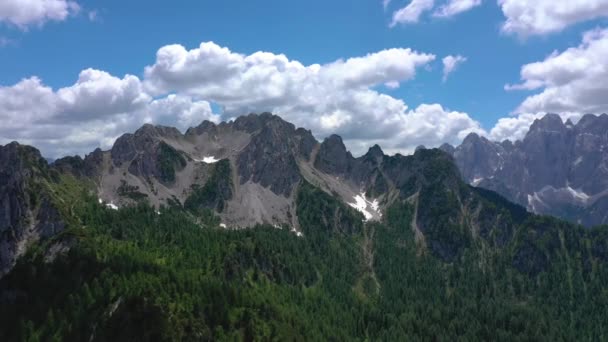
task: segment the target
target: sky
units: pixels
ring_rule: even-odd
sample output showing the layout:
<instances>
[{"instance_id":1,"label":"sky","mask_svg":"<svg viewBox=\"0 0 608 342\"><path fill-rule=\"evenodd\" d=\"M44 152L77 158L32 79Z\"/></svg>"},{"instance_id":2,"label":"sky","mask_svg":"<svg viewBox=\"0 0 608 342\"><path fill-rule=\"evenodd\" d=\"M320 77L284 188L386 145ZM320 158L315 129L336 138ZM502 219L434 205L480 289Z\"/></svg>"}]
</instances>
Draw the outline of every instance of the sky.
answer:
<instances>
[{"instance_id":1,"label":"sky","mask_svg":"<svg viewBox=\"0 0 608 342\"><path fill-rule=\"evenodd\" d=\"M335 132L357 156L374 144L380 144L387 153L410 153L419 145L434 147L446 142L456 145L472 131L497 141L522 139L532 121L549 112L575 120L585 113L601 114L608 111L608 0L322 0L297 1L259 0L188 1L48 0L0 0L0 145L14 140L38 147L47 158L87 153L98 147L109 149L116 138L147 123L175 126L182 130L206 120L218 122L253 112L270 111L297 125L310 129L319 140Z\"/></svg>"}]
</instances>

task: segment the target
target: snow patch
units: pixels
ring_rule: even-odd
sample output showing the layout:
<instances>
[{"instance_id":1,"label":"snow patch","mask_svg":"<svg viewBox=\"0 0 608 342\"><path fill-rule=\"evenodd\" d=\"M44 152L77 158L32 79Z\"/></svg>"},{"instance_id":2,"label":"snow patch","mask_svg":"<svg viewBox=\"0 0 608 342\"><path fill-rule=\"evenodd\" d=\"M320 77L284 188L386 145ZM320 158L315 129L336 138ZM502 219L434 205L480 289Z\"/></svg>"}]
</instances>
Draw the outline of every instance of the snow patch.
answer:
<instances>
[{"instance_id":1,"label":"snow patch","mask_svg":"<svg viewBox=\"0 0 608 342\"><path fill-rule=\"evenodd\" d=\"M588 200L589 200L590 196L585 193L579 189L580 190L575 190L569 186L566 188L570 194L572 194L573 197L582 201L585 202Z\"/></svg>"},{"instance_id":2,"label":"snow patch","mask_svg":"<svg viewBox=\"0 0 608 342\"><path fill-rule=\"evenodd\" d=\"M303 237L303 233L302 233L294 228L296 227L291 227L291 229L289 229L290 232L294 234L298 237ZM273 224L273 227L276 229L282 230L284 227L280 225L276 224Z\"/></svg>"},{"instance_id":3,"label":"snow patch","mask_svg":"<svg viewBox=\"0 0 608 342\"><path fill-rule=\"evenodd\" d=\"M355 203L349 203L347 204L360 212L364 215L366 221L371 220L374 216L374 214L379 217L381 217L381 213L379 211L379 203L377 199L371 201L366 198L365 193L361 193L354 197Z\"/></svg>"},{"instance_id":4,"label":"snow patch","mask_svg":"<svg viewBox=\"0 0 608 342\"><path fill-rule=\"evenodd\" d=\"M106 204L106 207L111 209L113 210L117 210L120 208L112 202ZM100 198L98 198L98 202L99 204L103 204L105 202Z\"/></svg>"},{"instance_id":5,"label":"snow patch","mask_svg":"<svg viewBox=\"0 0 608 342\"><path fill-rule=\"evenodd\" d=\"M220 161L221 160L217 159L213 156L207 156L202 159L198 159L194 158L192 159L196 162L210 164L216 163Z\"/></svg>"},{"instance_id":6,"label":"snow patch","mask_svg":"<svg viewBox=\"0 0 608 342\"><path fill-rule=\"evenodd\" d=\"M483 178L475 178L471 183L471 185L476 186L477 186L485 179Z\"/></svg>"},{"instance_id":7,"label":"snow patch","mask_svg":"<svg viewBox=\"0 0 608 342\"><path fill-rule=\"evenodd\" d=\"M528 194L527 199L528 197L528 208L533 212L538 212L537 209L537 204L539 204L546 207L546 205L540 197L538 192L536 192L532 195Z\"/></svg>"},{"instance_id":8,"label":"snow patch","mask_svg":"<svg viewBox=\"0 0 608 342\"><path fill-rule=\"evenodd\" d=\"M219 227L220 226L222 228L227 228L227 225L223 223L220 223Z\"/></svg>"},{"instance_id":9,"label":"snow patch","mask_svg":"<svg viewBox=\"0 0 608 342\"><path fill-rule=\"evenodd\" d=\"M293 227L292 227L290 231L295 234L296 234L297 237L303 237L303 233L302 233L298 231Z\"/></svg>"}]
</instances>

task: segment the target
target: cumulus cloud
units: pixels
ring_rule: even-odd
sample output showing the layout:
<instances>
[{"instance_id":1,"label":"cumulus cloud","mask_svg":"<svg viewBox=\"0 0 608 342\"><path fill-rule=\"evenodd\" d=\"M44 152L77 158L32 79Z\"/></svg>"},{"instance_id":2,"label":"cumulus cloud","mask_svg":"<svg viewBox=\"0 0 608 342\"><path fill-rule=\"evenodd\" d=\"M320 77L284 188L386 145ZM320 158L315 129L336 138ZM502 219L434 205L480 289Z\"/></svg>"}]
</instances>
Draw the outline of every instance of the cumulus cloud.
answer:
<instances>
[{"instance_id":1,"label":"cumulus cloud","mask_svg":"<svg viewBox=\"0 0 608 342\"><path fill-rule=\"evenodd\" d=\"M279 54L257 52L250 55L239 54L213 43L203 43L197 48L188 50L179 45L169 45L159 49L155 63L145 68L143 80L133 75L117 77L101 70L87 69L81 72L74 84L54 90L35 77L25 79L15 85L0 87L0 144L15 140L35 145L49 157L88 152L98 146L109 148L117 136L135 130L145 122L174 126L183 130L206 119L217 121L253 112L272 111L299 126L310 128L319 140L332 133L339 133L355 154L364 153L373 143L379 143L388 151L409 153L418 145L437 146L446 141L456 143L470 132L484 133L481 125L465 113L449 110L438 104L424 104L410 110L403 100L378 92L383 87L395 87L414 78L417 72L434 61L435 55L404 49L387 49L359 57L338 60L332 63L306 65ZM213 113L210 103L215 103L222 108L222 114Z\"/></svg>"},{"instance_id":2,"label":"cumulus cloud","mask_svg":"<svg viewBox=\"0 0 608 342\"><path fill-rule=\"evenodd\" d=\"M482 135L488 135L478 122L471 118L467 113L448 110L438 104L422 104L416 108L400 114L393 118L392 122L399 127L399 133L394 137L395 143L391 143L384 140L378 141L385 150L394 153L399 152L404 153L413 153L417 146L422 145L429 147L436 147L445 142L455 145L460 143L469 133L476 133Z\"/></svg>"},{"instance_id":3,"label":"cumulus cloud","mask_svg":"<svg viewBox=\"0 0 608 342\"><path fill-rule=\"evenodd\" d=\"M158 50L155 64L145 68L146 89L154 93L163 93L173 91L181 91L226 102L255 102L268 99L291 100L290 96L298 96L303 91L322 89L330 87L344 89L364 88L393 81L407 81L415 76L417 67L427 64L435 59L435 55L420 53L407 49L388 49L362 57L339 60L322 66L317 64L306 66L297 61L289 60L286 56L265 52L257 52L247 56L233 52L212 42L207 42L192 50L188 50L180 45L167 45Z\"/></svg>"},{"instance_id":4,"label":"cumulus cloud","mask_svg":"<svg viewBox=\"0 0 608 342\"><path fill-rule=\"evenodd\" d=\"M448 55L442 59L443 67L443 82L446 82L450 74L456 70L459 65L467 61L467 58L460 55L452 56L453 55Z\"/></svg>"},{"instance_id":5,"label":"cumulus cloud","mask_svg":"<svg viewBox=\"0 0 608 342\"><path fill-rule=\"evenodd\" d=\"M93 69L86 69L80 73L78 80L74 85L64 88L58 90L57 95L61 104L61 115L69 116L73 120L85 120L92 117L100 117L106 115L111 115L136 111L151 101L150 97L144 93L139 78L132 75L127 75L121 79L113 76L106 72Z\"/></svg>"},{"instance_id":6,"label":"cumulus cloud","mask_svg":"<svg viewBox=\"0 0 608 342\"><path fill-rule=\"evenodd\" d=\"M503 118L499 119L495 126L491 129L489 136L491 140L498 141L510 140L512 141L521 140L527 133L532 123L537 119L541 118L546 114L542 113L531 114L529 113L524 113L517 116Z\"/></svg>"},{"instance_id":7,"label":"cumulus cloud","mask_svg":"<svg viewBox=\"0 0 608 342\"><path fill-rule=\"evenodd\" d=\"M482 132L481 125L466 114L447 110L439 105L426 105L410 110L404 101L379 92L374 88L380 84L392 89L414 78L418 69L429 65L435 59L434 55L417 52L410 49L389 49L359 57L323 64L304 65L285 56L264 52L242 55L209 41L190 51L180 45L169 45L159 49L155 63L145 68L145 86L147 91L153 94L180 93L220 104L224 110L223 115L225 119L251 112L271 111L300 126L309 128L320 138L332 133L339 133L355 154L364 152L372 143L380 143L385 149L404 152L412 151L418 145L436 146L445 141L456 142L471 131ZM454 64L462 61L460 57Z\"/></svg>"},{"instance_id":8,"label":"cumulus cloud","mask_svg":"<svg viewBox=\"0 0 608 342\"><path fill-rule=\"evenodd\" d=\"M393 27L399 24L407 24L418 23L423 14L432 10L435 8L435 0L413 0L406 6L401 8L393 13L392 20L389 26ZM470 10L482 4L482 0L448 0L433 11L432 16L438 18L448 18ZM386 10L390 0L384 0L384 9Z\"/></svg>"},{"instance_id":9,"label":"cumulus cloud","mask_svg":"<svg viewBox=\"0 0 608 342\"><path fill-rule=\"evenodd\" d=\"M154 100L144 92L140 81L136 76L128 75L118 78L100 70L88 69L83 71L74 85L55 90L45 85L40 79L35 77L25 79L12 86L0 87L0 133L0 143L5 143L15 140L38 147L47 157L56 157L74 153L82 154L87 153L98 147L109 148L115 139L125 132L132 131L147 122L167 124L184 129L207 119L218 121L220 116L213 114L209 103L205 101L196 101L187 96L169 95Z\"/></svg>"},{"instance_id":10,"label":"cumulus cloud","mask_svg":"<svg viewBox=\"0 0 608 342\"><path fill-rule=\"evenodd\" d=\"M536 91L537 93L529 96L515 109L513 116L500 119L490 133L490 137L495 140L515 140L523 138L534 120L542 117L547 113L558 113L564 121L569 119L573 122L577 122L584 114L591 113L599 114L608 112L608 86L605 81L608 77L608 29L596 29L585 32L579 45L560 52L556 50L543 60L525 65L521 68L521 83L504 85L506 91Z\"/></svg>"},{"instance_id":11,"label":"cumulus cloud","mask_svg":"<svg viewBox=\"0 0 608 342\"><path fill-rule=\"evenodd\" d=\"M548 113L540 112L542 113L523 113L516 116L508 117L499 119L495 126L491 130L488 137L492 140L497 141L511 140L512 142L523 139L528 132L530 127L534 122L535 120L540 119ZM578 122L582 116L582 113L572 112L558 113L563 122L570 120L574 123Z\"/></svg>"},{"instance_id":12,"label":"cumulus cloud","mask_svg":"<svg viewBox=\"0 0 608 342\"><path fill-rule=\"evenodd\" d=\"M411 2L406 6L394 12L390 26L393 27L398 24L402 24L417 23L423 13L431 10L434 6L434 0L411 0Z\"/></svg>"},{"instance_id":13,"label":"cumulus cloud","mask_svg":"<svg viewBox=\"0 0 608 342\"><path fill-rule=\"evenodd\" d=\"M585 113L608 113L608 86L605 81L608 77L608 29L593 29L583 34L581 43L577 46L561 51L555 51L543 60L525 65L521 68L521 83L504 85L506 91L535 91L536 93L527 97L514 111L511 117L500 119L490 133L490 137L495 140L502 140L506 139L515 140L523 138L534 120L542 117L547 113L558 113L564 121L568 119L576 123Z\"/></svg>"},{"instance_id":14,"label":"cumulus cloud","mask_svg":"<svg viewBox=\"0 0 608 342\"><path fill-rule=\"evenodd\" d=\"M482 0L449 0L448 2L441 6L435 11L432 16L445 18L454 16L461 13L468 11L482 4Z\"/></svg>"},{"instance_id":15,"label":"cumulus cloud","mask_svg":"<svg viewBox=\"0 0 608 342\"><path fill-rule=\"evenodd\" d=\"M502 31L509 34L515 34L524 37L534 35L543 35L560 31L571 25L599 18L608 16L608 1L603 0L498 0L498 3L507 19L502 26Z\"/></svg>"},{"instance_id":16,"label":"cumulus cloud","mask_svg":"<svg viewBox=\"0 0 608 342\"><path fill-rule=\"evenodd\" d=\"M6 23L24 30L31 26L41 26L50 21L62 21L71 15L77 14L81 7L75 2L67 0L2 0L0 3L0 23Z\"/></svg>"},{"instance_id":17,"label":"cumulus cloud","mask_svg":"<svg viewBox=\"0 0 608 342\"><path fill-rule=\"evenodd\" d=\"M515 111L528 113L547 112L561 113L568 112L591 113L603 113L608 112L608 85L605 81L608 77L608 29L596 29L584 33L581 44L576 47L570 48L562 52L555 52L542 61L524 65L521 70L522 83L504 86L506 90L542 90L542 91L525 99Z\"/></svg>"}]
</instances>

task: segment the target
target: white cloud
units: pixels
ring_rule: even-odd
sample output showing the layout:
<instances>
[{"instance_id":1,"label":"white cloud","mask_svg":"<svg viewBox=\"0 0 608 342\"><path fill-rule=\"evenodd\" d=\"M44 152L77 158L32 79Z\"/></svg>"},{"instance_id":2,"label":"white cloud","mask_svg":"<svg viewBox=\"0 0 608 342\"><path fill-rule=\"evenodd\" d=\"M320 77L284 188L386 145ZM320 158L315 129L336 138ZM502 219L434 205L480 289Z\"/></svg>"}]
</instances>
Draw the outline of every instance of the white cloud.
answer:
<instances>
[{"instance_id":1,"label":"white cloud","mask_svg":"<svg viewBox=\"0 0 608 342\"><path fill-rule=\"evenodd\" d=\"M460 55L452 56L453 55L448 55L442 59L443 67L443 82L446 82L450 74L456 70L459 65L467 61L467 58Z\"/></svg>"},{"instance_id":2,"label":"white cloud","mask_svg":"<svg viewBox=\"0 0 608 342\"><path fill-rule=\"evenodd\" d=\"M24 30L31 26L41 26L50 21L62 21L71 15L77 14L81 7L75 2L67 0L2 0L0 3L0 21L17 27Z\"/></svg>"},{"instance_id":3,"label":"white cloud","mask_svg":"<svg viewBox=\"0 0 608 342\"><path fill-rule=\"evenodd\" d=\"M581 44L577 47L570 48L562 52L555 52L542 61L525 65L521 68L521 75L522 83L514 85L506 85L505 90L543 90L540 92L525 99L515 112L524 112L528 113L547 112L561 113L566 112L593 113L603 113L608 112L608 63L608 29L597 29L584 33Z\"/></svg>"},{"instance_id":4,"label":"white cloud","mask_svg":"<svg viewBox=\"0 0 608 342\"><path fill-rule=\"evenodd\" d=\"M104 115L111 115L121 113L133 112L150 102L150 97L143 92L142 86L140 80L135 76L131 75L127 75L122 79L113 76L106 72L93 69L86 69L81 72L78 80L74 85L64 88L58 90L57 95L61 103L61 114L69 116L75 120L81 120Z\"/></svg>"},{"instance_id":5,"label":"white cloud","mask_svg":"<svg viewBox=\"0 0 608 342\"><path fill-rule=\"evenodd\" d=\"M524 65L521 69L521 83L513 85L509 84L505 85L505 90L511 91L520 90L539 92L526 98L514 111L514 116L500 119L490 133L490 137L495 140L502 140L506 139L515 140L523 138L533 122L548 113L558 113L564 121L569 119L576 123L584 114L591 113L599 114L608 112L608 85L605 81L608 77L608 29L596 29L584 33L580 45L560 52L556 51L541 61Z\"/></svg>"},{"instance_id":6,"label":"white cloud","mask_svg":"<svg viewBox=\"0 0 608 342\"><path fill-rule=\"evenodd\" d=\"M386 87L390 89L398 89L400 87L400 83L397 81L389 81L384 84L385 86Z\"/></svg>"},{"instance_id":7,"label":"white cloud","mask_svg":"<svg viewBox=\"0 0 608 342\"><path fill-rule=\"evenodd\" d=\"M386 151L412 153L418 145L423 145L429 147L436 147L445 142L452 144L458 144L470 133L477 133L481 135L486 135L486 133L478 122L470 117L467 113L447 110L438 104L422 104L416 108L395 116L391 121L395 125L399 127L399 133L394 137L384 140L381 145ZM393 140L396 142L386 141L388 140Z\"/></svg>"},{"instance_id":8,"label":"white cloud","mask_svg":"<svg viewBox=\"0 0 608 342\"><path fill-rule=\"evenodd\" d=\"M416 68L434 60L435 55L419 53L410 49L389 49L362 57L340 60L323 66L316 64L305 66L297 61L291 61L284 55L277 55L266 52L257 52L247 56L235 53L212 42L201 43L199 48L187 50L182 45L169 45L161 48L157 53L156 63L145 68L146 86L152 93L163 93L173 91L182 91L200 96L212 98L225 102L242 101L245 97L247 102L254 102L263 99L295 96L303 90L312 90L325 87L350 88L368 87L392 81L410 80L415 76ZM308 89L299 89L301 85L305 85Z\"/></svg>"},{"instance_id":9,"label":"white cloud","mask_svg":"<svg viewBox=\"0 0 608 342\"><path fill-rule=\"evenodd\" d=\"M441 144L444 140L457 141L462 132L481 131L480 125L466 114L444 110L440 105L424 105L410 111L403 101L374 90L374 86L398 87L400 83L414 78L418 68L423 68L436 59L434 55L421 53L407 49L391 49L322 65L315 64L306 66L285 56L264 52L258 52L251 55L241 55L212 43L205 43L190 51L179 45L168 45L158 50L156 63L145 68L145 86L152 94L180 93L220 104L224 109L224 117L229 118L251 112L271 111L300 126L309 128L320 138L332 133L339 133L355 153L362 153L373 143L381 143L384 148L405 152L412 150L421 143L432 146Z\"/></svg>"},{"instance_id":10,"label":"white cloud","mask_svg":"<svg viewBox=\"0 0 608 342\"><path fill-rule=\"evenodd\" d=\"M523 139L528 132L530 127L534 122L535 120L540 119L548 113L541 112L543 113L523 113L516 116L499 119L495 126L491 129L489 136L490 140L498 141L511 140L512 142ZM570 120L575 124L582 117L582 113L559 113L559 114L563 121Z\"/></svg>"},{"instance_id":11,"label":"white cloud","mask_svg":"<svg viewBox=\"0 0 608 342\"><path fill-rule=\"evenodd\" d=\"M392 0L384 0L382 1L383 7L386 10L390 4Z\"/></svg>"},{"instance_id":12,"label":"white cloud","mask_svg":"<svg viewBox=\"0 0 608 342\"><path fill-rule=\"evenodd\" d=\"M510 140L512 141L521 140L526 134L534 121L543 117L545 113L530 114L528 113L524 113L517 116L504 118L499 119L495 126L491 129L489 136L491 140L498 141Z\"/></svg>"},{"instance_id":13,"label":"white cloud","mask_svg":"<svg viewBox=\"0 0 608 342\"><path fill-rule=\"evenodd\" d=\"M123 133L135 130L144 123L151 122L176 126L182 130L198 123L205 119L218 120L219 116L213 114L207 101L195 101L186 96L171 95L154 100L142 91L141 81L136 77L128 75L120 79L100 70L88 69L83 71L75 84L55 91L36 77L25 79L12 86L0 88L0 130L1 144L14 140L33 145L41 149L45 156L54 157L77 153L82 154L90 152L97 147L109 148L115 139Z\"/></svg>"},{"instance_id":14,"label":"white cloud","mask_svg":"<svg viewBox=\"0 0 608 342\"><path fill-rule=\"evenodd\" d=\"M582 22L608 16L608 0L498 0L498 3L507 19L502 26L502 31L511 34L516 34L520 36L525 37L532 35L542 35L560 31L571 25Z\"/></svg>"},{"instance_id":15,"label":"white cloud","mask_svg":"<svg viewBox=\"0 0 608 342\"><path fill-rule=\"evenodd\" d=\"M434 6L434 0L411 0L411 2L406 6L394 12L392 20L390 26L393 27L399 24L417 23L423 13L431 10Z\"/></svg>"},{"instance_id":16,"label":"white cloud","mask_svg":"<svg viewBox=\"0 0 608 342\"><path fill-rule=\"evenodd\" d=\"M456 15L470 10L482 4L482 0L449 0L448 2L437 9L433 14L433 16L438 17L445 17L443 18L451 17Z\"/></svg>"},{"instance_id":17,"label":"white cloud","mask_svg":"<svg viewBox=\"0 0 608 342\"><path fill-rule=\"evenodd\" d=\"M355 154L364 153L373 143L380 143L386 151L408 153L421 144L431 147L446 142L457 143L470 132L485 133L479 124L465 113L448 110L438 104L424 104L410 110L404 101L379 92L378 86L394 86L414 78L419 69L429 65L436 56L407 49L391 49L322 65L316 64L306 66L285 56L264 52L242 55L212 43L203 43L198 49L187 50L179 45L169 45L158 50L156 63L145 68L143 81L132 75L117 77L103 71L92 69L83 70L74 84L54 90L35 77L24 80L12 86L0 87L0 143L16 140L39 147L49 157L88 152L99 146L109 148L115 139L123 133L135 130L144 123L156 123L184 129L198 124L205 119L220 121L220 115L212 113L211 102L223 107L222 117L226 119L252 112L272 111L299 126L309 128L320 139L332 133L340 134Z\"/></svg>"}]
</instances>

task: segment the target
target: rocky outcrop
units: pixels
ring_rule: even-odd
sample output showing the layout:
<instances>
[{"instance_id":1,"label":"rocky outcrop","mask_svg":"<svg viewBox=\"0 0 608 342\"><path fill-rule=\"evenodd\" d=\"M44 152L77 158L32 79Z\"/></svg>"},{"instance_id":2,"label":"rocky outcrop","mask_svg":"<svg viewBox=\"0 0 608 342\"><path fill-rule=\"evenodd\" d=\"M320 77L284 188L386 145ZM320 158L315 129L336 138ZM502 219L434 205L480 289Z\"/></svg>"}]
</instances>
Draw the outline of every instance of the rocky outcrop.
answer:
<instances>
[{"instance_id":1,"label":"rocky outcrop","mask_svg":"<svg viewBox=\"0 0 608 342\"><path fill-rule=\"evenodd\" d=\"M316 168L325 173L336 175L344 175L350 172L354 163L354 157L346 149L341 137L337 135L331 135L322 142L314 164Z\"/></svg>"},{"instance_id":2,"label":"rocky outcrop","mask_svg":"<svg viewBox=\"0 0 608 342\"><path fill-rule=\"evenodd\" d=\"M501 145L495 144L484 137L481 137L474 133L470 133L458 148L454 150L453 155L464 179L476 185L479 182L488 174L496 171L503 165L504 161L505 152Z\"/></svg>"},{"instance_id":3,"label":"rocky outcrop","mask_svg":"<svg viewBox=\"0 0 608 342\"><path fill-rule=\"evenodd\" d=\"M28 146L23 146L16 143L12 143L5 146L0 146L0 276L6 274L14 265L18 257L25 253L29 245L37 241L51 237L62 231L66 227L58 212L53 205L42 183L49 178L50 171L46 161L42 158L38 150Z\"/></svg>"},{"instance_id":4,"label":"rocky outcrop","mask_svg":"<svg viewBox=\"0 0 608 342\"><path fill-rule=\"evenodd\" d=\"M275 193L289 197L295 186L301 180L297 160L302 158L309 159L315 141L310 132L302 130L296 131L295 126L272 114L263 114L259 116L250 116L239 118L234 124L235 128L244 130L253 135L250 142L238 156L237 161L237 166L241 184L250 181L260 184L264 187L269 188Z\"/></svg>"},{"instance_id":5,"label":"rocky outcrop","mask_svg":"<svg viewBox=\"0 0 608 342\"><path fill-rule=\"evenodd\" d=\"M53 167L62 173L68 173L79 178L90 178L95 179L99 177L103 161L103 153L101 149L98 148L91 153L87 155L84 159L79 156L69 156L55 160L52 164Z\"/></svg>"}]
</instances>

